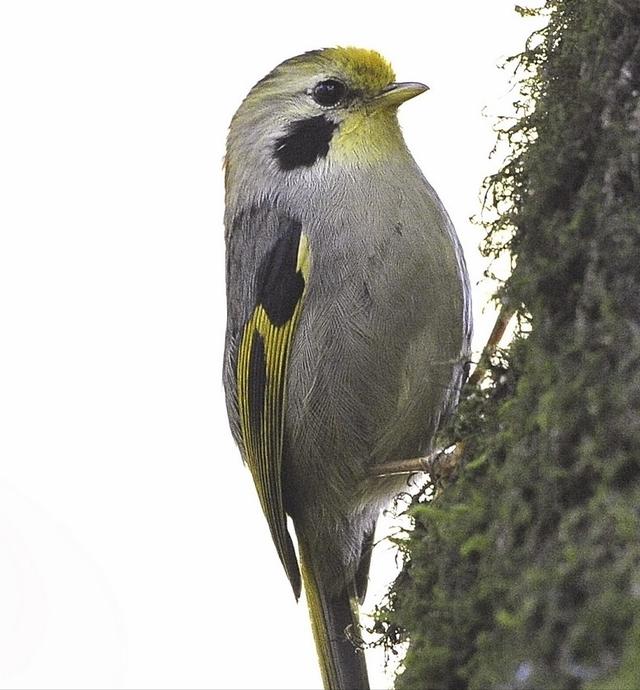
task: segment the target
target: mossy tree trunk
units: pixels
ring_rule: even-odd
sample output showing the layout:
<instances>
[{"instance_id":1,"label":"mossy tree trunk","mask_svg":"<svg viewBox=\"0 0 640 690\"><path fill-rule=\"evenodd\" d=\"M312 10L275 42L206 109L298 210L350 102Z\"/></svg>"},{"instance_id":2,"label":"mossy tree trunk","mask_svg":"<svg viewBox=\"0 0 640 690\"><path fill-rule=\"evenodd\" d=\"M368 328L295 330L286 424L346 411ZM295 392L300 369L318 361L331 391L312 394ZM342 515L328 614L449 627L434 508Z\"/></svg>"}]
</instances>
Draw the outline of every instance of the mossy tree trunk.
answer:
<instances>
[{"instance_id":1,"label":"mossy tree trunk","mask_svg":"<svg viewBox=\"0 0 640 690\"><path fill-rule=\"evenodd\" d=\"M519 306L519 328L513 343L493 361L483 386L467 391L458 416L447 433L449 440L465 439L465 456L458 473L433 500L416 499L411 509L416 525L407 542L408 563L394 586L380 620L390 631L402 626L411 639L404 672L397 678L397 690L485 690L489 688L622 690L640 687L640 2L636 0L549 0L545 10L551 14L548 27L519 58L533 75L523 82L523 117L504 134L512 145L512 157L489 185L490 196L501 217L488 228L487 252L510 251L516 268L499 295L501 302Z\"/></svg>"}]
</instances>

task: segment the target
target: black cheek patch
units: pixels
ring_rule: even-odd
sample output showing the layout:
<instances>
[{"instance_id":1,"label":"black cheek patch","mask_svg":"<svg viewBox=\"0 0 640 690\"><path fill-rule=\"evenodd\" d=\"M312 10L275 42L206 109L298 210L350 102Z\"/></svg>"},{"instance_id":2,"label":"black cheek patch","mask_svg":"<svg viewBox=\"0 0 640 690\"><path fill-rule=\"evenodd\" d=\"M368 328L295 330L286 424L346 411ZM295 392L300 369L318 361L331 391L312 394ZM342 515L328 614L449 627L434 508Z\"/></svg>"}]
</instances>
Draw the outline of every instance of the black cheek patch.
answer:
<instances>
[{"instance_id":1,"label":"black cheek patch","mask_svg":"<svg viewBox=\"0 0 640 690\"><path fill-rule=\"evenodd\" d=\"M320 158L326 157L332 136L337 124L329 120L323 114L310 118L296 121L291 124L286 135L276 140L274 153L282 170L290 170L300 167L310 167Z\"/></svg>"},{"instance_id":2,"label":"black cheek patch","mask_svg":"<svg viewBox=\"0 0 640 690\"><path fill-rule=\"evenodd\" d=\"M290 218L285 218L280 221L280 236L269 253L264 257L257 276L257 302L262 305L272 324L277 327L286 323L292 316L296 306L303 292L305 284L303 276L297 269L297 259L302 225L300 221Z\"/></svg>"}]
</instances>

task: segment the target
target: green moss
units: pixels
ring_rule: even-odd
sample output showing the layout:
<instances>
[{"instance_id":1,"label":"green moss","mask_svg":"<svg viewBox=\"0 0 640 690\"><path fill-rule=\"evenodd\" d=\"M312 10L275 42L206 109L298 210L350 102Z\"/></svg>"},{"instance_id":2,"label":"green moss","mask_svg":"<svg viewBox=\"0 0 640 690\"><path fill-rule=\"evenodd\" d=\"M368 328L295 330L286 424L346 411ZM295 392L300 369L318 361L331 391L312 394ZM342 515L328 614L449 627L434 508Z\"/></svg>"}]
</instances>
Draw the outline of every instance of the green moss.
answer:
<instances>
[{"instance_id":1,"label":"green moss","mask_svg":"<svg viewBox=\"0 0 640 690\"><path fill-rule=\"evenodd\" d=\"M634 0L548 0L549 26L516 60L530 71L521 84L521 118L502 132L513 152L502 171L488 181L488 199L493 208L483 249L487 257L509 252L516 268L497 296L502 302L519 305L519 327L513 344L495 357L484 385L466 392L460 410L443 435L443 444L465 439L465 457L456 477L432 501L418 496L410 509L415 526L404 545L408 560L379 615L379 627L396 640L404 628L411 639L404 672L397 677L397 690L484 690L491 688L562 690L608 690L640 687L640 269L640 8Z\"/></svg>"},{"instance_id":2,"label":"green moss","mask_svg":"<svg viewBox=\"0 0 640 690\"><path fill-rule=\"evenodd\" d=\"M592 682L587 685L587 690L635 690L640 687L640 621L636 621L633 628L628 633L622 662L618 670L612 674L608 674L607 678Z\"/></svg>"}]
</instances>

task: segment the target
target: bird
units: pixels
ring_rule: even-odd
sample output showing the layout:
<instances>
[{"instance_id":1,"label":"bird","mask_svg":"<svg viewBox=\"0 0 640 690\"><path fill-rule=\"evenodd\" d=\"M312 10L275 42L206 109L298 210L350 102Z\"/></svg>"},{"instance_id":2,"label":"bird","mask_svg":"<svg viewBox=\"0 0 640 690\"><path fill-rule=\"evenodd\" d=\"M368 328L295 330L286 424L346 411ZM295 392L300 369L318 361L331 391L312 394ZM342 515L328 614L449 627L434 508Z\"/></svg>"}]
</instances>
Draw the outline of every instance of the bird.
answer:
<instances>
[{"instance_id":1,"label":"bird","mask_svg":"<svg viewBox=\"0 0 640 690\"><path fill-rule=\"evenodd\" d=\"M406 476L375 476L370 468L390 461L423 456L432 450L437 429L456 407L468 363L471 333L470 286L461 245L446 210L409 151L398 123L397 107L429 89L420 82L398 82L390 63L377 51L353 47L329 47L287 58L252 87L233 116L228 132L224 169L227 320L223 373L227 410L232 434L251 473L276 550L297 600L304 585L324 690L367 690L370 684L359 638L359 609L366 591L376 522L382 510L406 487Z\"/></svg>"}]
</instances>

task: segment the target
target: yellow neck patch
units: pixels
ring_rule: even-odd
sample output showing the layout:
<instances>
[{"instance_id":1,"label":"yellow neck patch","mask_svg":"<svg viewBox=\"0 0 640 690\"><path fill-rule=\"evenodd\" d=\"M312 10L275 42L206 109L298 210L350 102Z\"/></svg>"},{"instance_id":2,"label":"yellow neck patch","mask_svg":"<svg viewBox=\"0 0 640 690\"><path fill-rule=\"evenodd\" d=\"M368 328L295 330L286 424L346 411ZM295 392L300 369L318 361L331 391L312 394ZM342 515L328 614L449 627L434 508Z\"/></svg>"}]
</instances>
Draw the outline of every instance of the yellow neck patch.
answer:
<instances>
[{"instance_id":1,"label":"yellow neck patch","mask_svg":"<svg viewBox=\"0 0 640 690\"><path fill-rule=\"evenodd\" d=\"M354 111L349 113L333 136L329 157L343 163L379 162L387 158L405 146L395 111L384 109L376 112Z\"/></svg>"}]
</instances>

